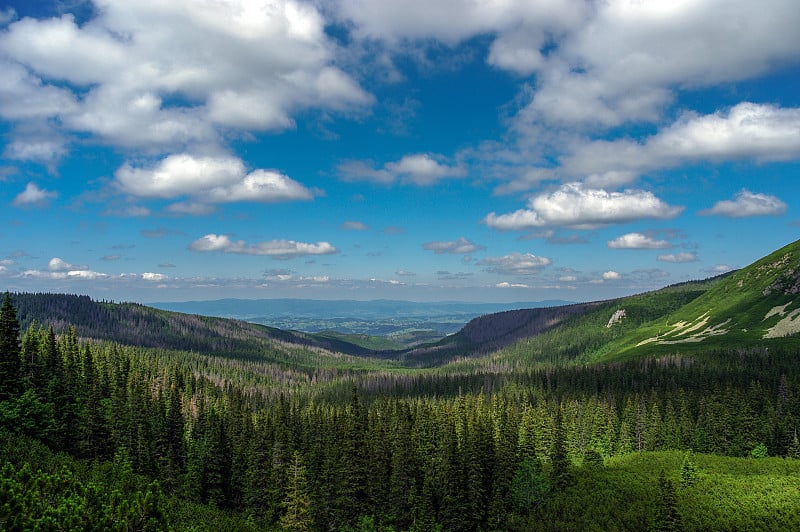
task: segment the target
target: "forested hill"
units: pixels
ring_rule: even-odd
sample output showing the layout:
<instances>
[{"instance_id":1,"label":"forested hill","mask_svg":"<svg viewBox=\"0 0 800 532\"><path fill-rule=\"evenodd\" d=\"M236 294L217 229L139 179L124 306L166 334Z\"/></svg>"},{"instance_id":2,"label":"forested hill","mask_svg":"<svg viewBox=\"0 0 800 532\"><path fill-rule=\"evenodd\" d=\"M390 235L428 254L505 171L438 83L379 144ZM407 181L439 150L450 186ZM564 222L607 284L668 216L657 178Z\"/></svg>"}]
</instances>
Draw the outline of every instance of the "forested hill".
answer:
<instances>
[{"instance_id":1,"label":"forested hill","mask_svg":"<svg viewBox=\"0 0 800 532\"><path fill-rule=\"evenodd\" d=\"M95 301L87 296L41 293L12 294L12 300L17 308L22 330L26 330L33 322L46 327L52 326L56 332L60 332L73 325L79 337L144 347L185 350L247 358L254 356L265 347L278 342L356 355L364 355L372 352L359 346L335 339L315 338L299 332L282 330L237 320L201 316L165 311L133 303L116 303Z\"/></svg>"}]
</instances>

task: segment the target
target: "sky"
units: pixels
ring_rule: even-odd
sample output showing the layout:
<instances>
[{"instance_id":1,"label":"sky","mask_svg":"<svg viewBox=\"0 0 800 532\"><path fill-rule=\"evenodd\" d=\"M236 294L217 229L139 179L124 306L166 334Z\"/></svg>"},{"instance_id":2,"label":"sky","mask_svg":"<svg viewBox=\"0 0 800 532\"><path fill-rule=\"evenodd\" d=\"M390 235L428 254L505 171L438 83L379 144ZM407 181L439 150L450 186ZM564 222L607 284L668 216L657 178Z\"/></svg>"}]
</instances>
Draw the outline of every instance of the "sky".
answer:
<instances>
[{"instance_id":1,"label":"sky","mask_svg":"<svg viewBox=\"0 0 800 532\"><path fill-rule=\"evenodd\" d=\"M641 292L738 269L795 240L800 232L800 17L797 0L482 0L92 0L0 0L0 290L86 294L97 299L144 302L235 298L396 299L419 301L591 301Z\"/></svg>"}]
</instances>

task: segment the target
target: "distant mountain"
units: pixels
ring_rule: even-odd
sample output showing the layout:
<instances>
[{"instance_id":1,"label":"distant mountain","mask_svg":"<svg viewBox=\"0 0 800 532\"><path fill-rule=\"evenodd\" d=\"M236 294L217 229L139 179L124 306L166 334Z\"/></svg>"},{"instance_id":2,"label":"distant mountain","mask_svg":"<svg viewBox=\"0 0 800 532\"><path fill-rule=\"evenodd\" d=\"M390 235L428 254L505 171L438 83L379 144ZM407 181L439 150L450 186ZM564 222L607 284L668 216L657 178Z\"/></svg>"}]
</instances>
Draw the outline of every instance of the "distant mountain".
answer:
<instances>
[{"instance_id":1,"label":"distant mountain","mask_svg":"<svg viewBox=\"0 0 800 532\"><path fill-rule=\"evenodd\" d=\"M222 317L261 322L273 318L291 317L327 320L335 318L351 318L363 320L378 320L390 318L423 318L427 319L456 316L466 317L465 322L477 316L516 309L560 306L572 303L567 301L553 300L533 302L495 303L450 302L415 302L395 300L374 300L368 301L346 300L280 299L223 299L219 300L175 302L153 302L148 305L161 309L200 315Z\"/></svg>"},{"instance_id":2,"label":"distant mountain","mask_svg":"<svg viewBox=\"0 0 800 532\"><path fill-rule=\"evenodd\" d=\"M600 362L643 356L696 352L704 350L779 346L800 349L800 241L794 242L743 269L707 280L682 283L651 292L606 301L572 304L556 301L511 304L445 303L416 303L400 301L228 300L154 304L173 309L165 310L137 304L96 302L85 296L57 294L12 294L24 330L32 321L62 330L70 324L76 327L78 336L141 346L188 350L234 357L261 357L272 351L291 348L313 348L323 354L332 352L397 360L411 366L432 366L492 354L491 362L509 364ZM328 331L312 334L280 329L243 321L244 316L276 316L294 312L317 321L339 316L365 320L392 320L392 316L416 317L422 320L458 316L466 323L459 331L434 342L415 345L437 336L429 331L411 330L404 337L376 338L368 335ZM241 319L203 316L199 313L237 317ZM540 308L521 308L535 304Z\"/></svg>"}]
</instances>

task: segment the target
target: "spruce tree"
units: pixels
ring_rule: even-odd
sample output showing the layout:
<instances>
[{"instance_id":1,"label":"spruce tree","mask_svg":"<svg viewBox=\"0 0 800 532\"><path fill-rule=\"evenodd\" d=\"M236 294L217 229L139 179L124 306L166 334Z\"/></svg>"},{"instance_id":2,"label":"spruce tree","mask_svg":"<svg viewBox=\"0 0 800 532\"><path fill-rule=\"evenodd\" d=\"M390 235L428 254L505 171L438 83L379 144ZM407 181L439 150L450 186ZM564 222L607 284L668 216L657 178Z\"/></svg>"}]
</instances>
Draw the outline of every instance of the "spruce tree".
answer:
<instances>
[{"instance_id":1,"label":"spruce tree","mask_svg":"<svg viewBox=\"0 0 800 532\"><path fill-rule=\"evenodd\" d=\"M676 531L682 529L680 516L677 509L677 495L673 484L671 480L666 478L663 468L660 472L658 480L658 495L655 518L651 529L655 531Z\"/></svg>"},{"instance_id":2,"label":"spruce tree","mask_svg":"<svg viewBox=\"0 0 800 532\"><path fill-rule=\"evenodd\" d=\"M285 512L280 521L281 529L289 531L305 531L314 529L311 511L311 502L309 494L306 468L301 455L298 451L294 451L292 459L287 472L287 482L286 495L283 502Z\"/></svg>"},{"instance_id":3,"label":"spruce tree","mask_svg":"<svg viewBox=\"0 0 800 532\"><path fill-rule=\"evenodd\" d=\"M686 487L693 485L697 478L697 472L693 457L693 450L688 450L684 456L681 471L681 486Z\"/></svg>"},{"instance_id":4,"label":"spruce tree","mask_svg":"<svg viewBox=\"0 0 800 532\"><path fill-rule=\"evenodd\" d=\"M554 429L554 437L551 455L552 471L552 485L555 490L560 491L566 488L571 482L570 464L567 452L566 433L563 423L563 414L560 404L557 407Z\"/></svg>"},{"instance_id":5,"label":"spruce tree","mask_svg":"<svg viewBox=\"0 0 800 532\"><path fill-rule=\"evenodd\" d=\"M21 374L20 326L15 308L8 292L6 292L0 311L0 401L15 397L21 390L20 382Z\"/></svg>"}]
</instances>

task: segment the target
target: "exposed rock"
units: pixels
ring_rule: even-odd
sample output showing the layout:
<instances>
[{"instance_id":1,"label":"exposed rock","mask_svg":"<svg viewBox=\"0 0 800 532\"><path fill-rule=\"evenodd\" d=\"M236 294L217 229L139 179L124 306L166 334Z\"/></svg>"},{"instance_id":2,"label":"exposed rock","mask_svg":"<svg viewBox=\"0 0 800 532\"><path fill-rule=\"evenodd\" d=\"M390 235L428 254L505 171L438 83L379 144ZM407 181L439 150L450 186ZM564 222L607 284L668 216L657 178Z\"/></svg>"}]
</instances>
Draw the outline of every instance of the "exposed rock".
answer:
<instances>
[{"instance_id":1,"label":"exposed rock","mask_svg":"<svg viewBox=\"0 0 800 532\"><path fill-rule=\"evenodd\" d=\"M613 313L606 326L607 328L611 328L615 324L621 322L626 315L625 309L619 309Z\"/></svg>"}]
</instances>

